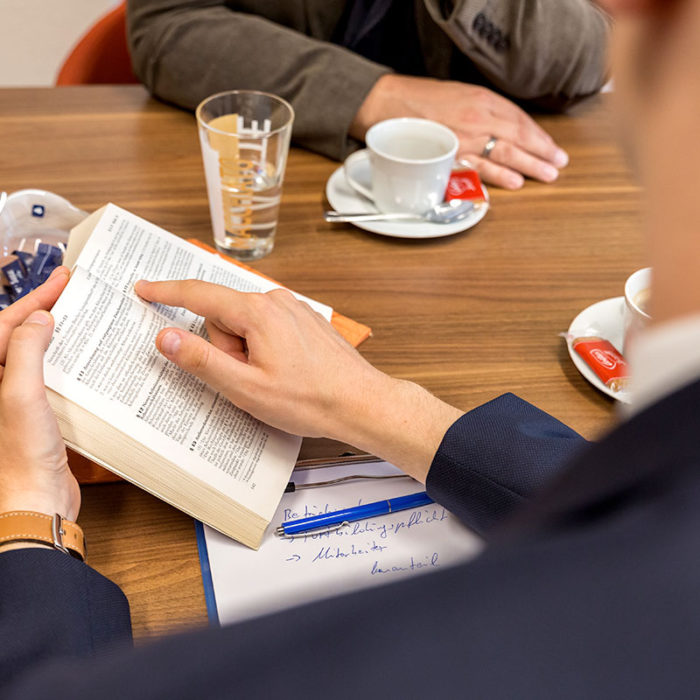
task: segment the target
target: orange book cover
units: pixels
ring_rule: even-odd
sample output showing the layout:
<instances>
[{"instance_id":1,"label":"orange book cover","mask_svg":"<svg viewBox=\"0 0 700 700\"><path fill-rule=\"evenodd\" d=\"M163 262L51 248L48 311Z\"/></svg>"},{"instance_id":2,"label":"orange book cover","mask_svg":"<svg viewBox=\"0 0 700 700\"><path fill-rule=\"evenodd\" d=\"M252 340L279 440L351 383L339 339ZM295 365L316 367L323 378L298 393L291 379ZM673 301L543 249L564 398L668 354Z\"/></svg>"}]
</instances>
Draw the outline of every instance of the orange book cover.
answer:
<instances>
[{"instance_id":1,"label":"orange book cover","mask_svg":"<svg viewBox=\"0 0 700 700\"><path fill-rule=\"evenodd\" d=\"M80 484L115 482L122 481L120 477L101 467L93 462L69 449L69 462L72 470ZM371 335L371 329L367 326L340 314L333 310L331 322L335 329L349 342L356 347ZM229 262L278 284L278 282L246 265L222 254L212 247L195 239L188 239L189 242L203 249L216 254Z\"/></svg>"},{"instance_id":2,"label":"orange book cover","mask_svg":"<svg viewBox=\"0 0 700 700\"><path fill-rule=\"evenodd\" d=\"M340 314L334 310L332 314L331 323L338 332L349 342L355 347L359 346L361 343L371 335L371 329L367 326ZM221 253L214 248L194 238L189 238L189 242L203 249L215 254L229 262L277 284L282 284L277 281L247 265L231 258Z\"/></svg>"}]
</instances>

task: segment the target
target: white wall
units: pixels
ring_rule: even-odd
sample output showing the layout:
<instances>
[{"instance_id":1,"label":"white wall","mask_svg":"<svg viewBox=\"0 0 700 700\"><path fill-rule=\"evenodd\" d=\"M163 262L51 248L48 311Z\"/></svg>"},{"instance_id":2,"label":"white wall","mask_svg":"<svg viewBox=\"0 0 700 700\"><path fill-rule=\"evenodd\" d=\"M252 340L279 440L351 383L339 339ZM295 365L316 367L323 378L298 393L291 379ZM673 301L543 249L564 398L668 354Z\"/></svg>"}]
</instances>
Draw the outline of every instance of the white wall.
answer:
<instances>
[{"instance_id":1,"label":"white wall","mask_svg":"<svg viewBox=\"0 0 700 700\"><path fill-rule=\"evenodd\" d=\"M21 86L52 85L65 57L84 32L100 17L117 4L117 0L0 0L0 87Z\"/></svg>"}]
</instances>

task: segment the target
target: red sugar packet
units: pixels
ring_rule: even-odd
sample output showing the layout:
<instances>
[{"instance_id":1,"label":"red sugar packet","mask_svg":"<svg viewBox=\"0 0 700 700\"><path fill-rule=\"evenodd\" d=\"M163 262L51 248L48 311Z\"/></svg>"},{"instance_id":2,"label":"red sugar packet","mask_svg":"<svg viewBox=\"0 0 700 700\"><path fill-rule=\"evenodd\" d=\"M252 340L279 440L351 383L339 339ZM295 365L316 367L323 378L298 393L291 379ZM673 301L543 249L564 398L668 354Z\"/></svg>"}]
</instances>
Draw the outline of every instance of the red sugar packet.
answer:
<instances>
[{"instance_id":1,"label":"red sugar packet","mask_svg":"<svg viewBox=\"0 0 700 700\"><path fill-rule=\"evenodd\" d=\"M609 341L597 336L575 337L571 342L573 348L591 368L602 382L613 391L619 391L626 388L628 383L629 368L625 359Z\"/></svg>"},{"instance_id":2,"label":"red sugar packet","mask_svg":"<svg viewBox=\"0 0 700 700\"><path fill-rule=\"evenodd\" d=\"M486 199L478 173L474 170L470 168L460 168L452 171L446 190L445 196L445 200L461 199L482 201Z\"/></svg>"}]
</instances>

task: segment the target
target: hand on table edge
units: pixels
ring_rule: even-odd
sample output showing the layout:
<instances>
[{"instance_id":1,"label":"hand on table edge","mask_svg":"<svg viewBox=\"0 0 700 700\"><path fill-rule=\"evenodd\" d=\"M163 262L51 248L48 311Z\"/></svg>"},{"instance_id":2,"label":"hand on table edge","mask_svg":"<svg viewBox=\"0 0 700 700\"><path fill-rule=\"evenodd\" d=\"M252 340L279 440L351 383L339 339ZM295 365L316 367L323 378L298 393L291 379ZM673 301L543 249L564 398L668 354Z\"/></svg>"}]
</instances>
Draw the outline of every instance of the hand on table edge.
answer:
<instances>
[{"instance_id":1,"label":"hand on table edge","mask_svg":"<svg viewBox=\"0 0 700 700\"><path fill-rule=\"evenodd\" d=\"M368 94L358 111L349 129L350 136L363 141L370 126L386 119L401 117L411 117L429 119L443 124L454 131L460 142L458 157L469 161L485 182L512 190L522 188L526 176L549 184L558 178L560 169L568 165L568 155L554 141L526 112L509 100L484 87L455 81L401 75L390 73L380 77ZM498 139L488 157L482 153L491 136Z\"/></svg>"},{"instance_id":2,"label":"hand on table edge","mask_svg":"<svg viewBox=\"0 0 700 700\"><path fill-rule=\"evenodd\" d=\"M43 378L43 358L53 330L53 319L48 311L66 286L70 273L66 267L58 267L44 284L0 312L0 363L2 367L0 389L0 513L19 510L40 512L49 515L59 514L71 521L76 521L80 506L80 489L68 466L65 446L54 415L48 403ZM22 543L1 545L0 551L33 546Z\"/></svg>"},{"instance_id":3,"label":"hand on table edge","mask_svg":"<svg viewBox=\"0 0 700 700\"><path fill-rule=\"evenodd\" d=\"M373 367L321 316L286 290L280 289L263 294L238 292L225 287L197 280L150 282L141 280L135 284L136 293L145 300L188 309L204 317L211 342L179 328L164 328L156 337L156 347L167 359L196 376L244 410L263 422L286 432L307 437L326 437L353 445L396 465L418 481L425 482L433 458L446 431L463 413L438 399L416 384L390 377Z\"/></svg>"}]
</instances>

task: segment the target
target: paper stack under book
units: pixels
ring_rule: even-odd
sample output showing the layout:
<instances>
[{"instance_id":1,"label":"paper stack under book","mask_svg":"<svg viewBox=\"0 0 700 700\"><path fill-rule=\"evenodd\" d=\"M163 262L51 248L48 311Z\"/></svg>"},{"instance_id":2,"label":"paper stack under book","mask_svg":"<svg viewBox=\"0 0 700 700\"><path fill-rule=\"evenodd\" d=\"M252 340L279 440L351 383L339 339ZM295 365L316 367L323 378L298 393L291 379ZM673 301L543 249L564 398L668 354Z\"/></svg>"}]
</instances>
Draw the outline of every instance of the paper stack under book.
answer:
<instances>
[{"instance_id":1,"label":"paper stack under book","mask_svg":"<svg viewBox=\"0 0 700 700\"><path fill-rule=\"evenodd\" d=\"M72 231L64 263L72 268L71 279L52 311L56 328L45 358L45 383L65 441L73 450L249 547L258 548L283 493L299 451L301 439L262 424L205 385L160 356L153 339L163 327L176 326L205 336L204 319L186 310L143 302L132 289L138 278L155 280L197 278L245 291L268 291L278 284L181 239L110 203L87 218ZM334 313L329 307L300 296L329 321ZM370 330L350 321L354 326L356 343Z\"/></svg>"}]
</instances>

